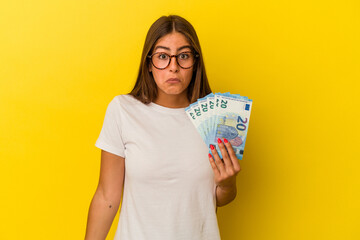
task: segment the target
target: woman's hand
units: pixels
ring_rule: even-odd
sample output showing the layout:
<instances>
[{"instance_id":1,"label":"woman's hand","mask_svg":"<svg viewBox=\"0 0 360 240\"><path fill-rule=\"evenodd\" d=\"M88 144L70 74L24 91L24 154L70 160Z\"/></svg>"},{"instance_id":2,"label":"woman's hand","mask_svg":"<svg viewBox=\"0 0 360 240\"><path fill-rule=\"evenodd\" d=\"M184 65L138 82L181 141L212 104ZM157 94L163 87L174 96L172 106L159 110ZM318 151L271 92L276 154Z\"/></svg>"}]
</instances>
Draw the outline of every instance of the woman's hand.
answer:
<instances>
[{"instance_id":1,"label":"woman's hand","mask_svg":"<svg viewBox=\"0 0 360 240\"><path fill-rule=\"evenodd\" d=\"M221 139L218 139L218 145L220 149L223 159L220 159L216 149L213 145L210 146L212 154L213 155L209 154L209 160L213 170L214 174L215 182L217 186L216 193L217 201L217 205L220 206L224 205L228 203L234 199L236 195L236 176L241 170L239 162L231 145L224 137L224 142L221 141Z\"/></svg>"}]
</instances>

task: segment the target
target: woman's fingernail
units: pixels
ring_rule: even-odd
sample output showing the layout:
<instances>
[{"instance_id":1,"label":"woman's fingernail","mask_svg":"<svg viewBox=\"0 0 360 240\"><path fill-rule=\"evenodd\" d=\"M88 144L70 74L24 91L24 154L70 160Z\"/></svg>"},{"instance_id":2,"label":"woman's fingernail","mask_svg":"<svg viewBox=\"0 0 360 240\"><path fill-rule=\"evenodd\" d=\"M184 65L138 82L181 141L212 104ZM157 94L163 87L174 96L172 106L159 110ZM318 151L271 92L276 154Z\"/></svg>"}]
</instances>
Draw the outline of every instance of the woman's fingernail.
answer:
<instances>
[{"instance_id":1,"label":"woman's fingernail","mask_svg":"<svg viewBox=\"0 0 360 240\"><path fill-rule=\"evenodd\" d=\"M210 145L211 150L214 150L214 146L212 145Z\"/></svg>"},{"instance_id":2,"label":"woman's fingernail","mask_svg":"<svg viewBox=\"0 0 360 240\"><path fill-rule=\"evenodd\" d=\"M222 143L221 139L219 137L217 141L219 142L217 143Z\"/></svg>"},{"instance_id":3,"label":"woman's fingernail","mask_svg":"<svg viewBox=\"0 0 360 240\"><path fill-rule=\"evenodd\" d=\"M225 137L224 139L224 142L227 143L228 143L228 141Z\"/></svg>"},{"instance_id":4,"label":"woman's fingernail","mask_svg":"<svg viewBox=\"0 0 360 240\"><path fill-rule=\"evenodd\" d=\"M213 156L209 153L208 156L210 158Z\"/></svg>"}]
</instances>

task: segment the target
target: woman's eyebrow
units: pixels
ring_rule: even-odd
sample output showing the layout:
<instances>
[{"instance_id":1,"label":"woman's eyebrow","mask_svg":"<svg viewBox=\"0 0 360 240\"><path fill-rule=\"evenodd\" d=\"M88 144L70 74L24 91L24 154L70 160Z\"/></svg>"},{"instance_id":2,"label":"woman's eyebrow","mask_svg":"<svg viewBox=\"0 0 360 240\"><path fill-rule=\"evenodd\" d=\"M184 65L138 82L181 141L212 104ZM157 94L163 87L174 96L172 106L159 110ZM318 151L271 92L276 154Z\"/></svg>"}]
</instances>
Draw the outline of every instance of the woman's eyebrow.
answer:
<instances>
[{"instance_id":1,"label":"woman's eyebrow","mask_svg":"<svg viewBox=\"0 0 360 240\"><path fill-rule=\"evenodd\" d=\"M171 49L167 47L163 46L156 46L154 50L154 51L158 49L159 48L160 48L170 51ZM187 45L180 47L176 50L178 51L183 50L181 49L187 48L191 49L191 46L190 45Z\"/></svg>"},{"instance_id":2,"label":"woman's eyebrow","mask_svg":"<svg viewBox=\"0 0 360 240\"><path fill-rule=\"evenodd\" d=\"M177 49L177 51L179 51L185 48L193 49L192 48L192 47L188 45L184 45L186 46L183 46Z\"/></svg>"}]
</instances>

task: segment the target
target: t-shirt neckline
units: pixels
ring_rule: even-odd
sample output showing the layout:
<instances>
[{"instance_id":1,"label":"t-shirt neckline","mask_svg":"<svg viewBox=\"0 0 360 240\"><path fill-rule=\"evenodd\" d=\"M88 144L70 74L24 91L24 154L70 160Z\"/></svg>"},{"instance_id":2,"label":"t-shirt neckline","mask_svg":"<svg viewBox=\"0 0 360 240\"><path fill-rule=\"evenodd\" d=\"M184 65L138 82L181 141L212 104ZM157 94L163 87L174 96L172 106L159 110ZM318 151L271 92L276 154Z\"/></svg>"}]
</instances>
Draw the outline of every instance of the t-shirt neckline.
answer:
<instances>
[{"instance_id":1,"label":"t-shirt neckline","mask_svg":"<svg viewBox=\"0 0 360 240\"><path fill-rule=\"evenodd\" d=\"M174 114L181 114L185 113L185 108L171 108L162 106L153 102L152 102L148 104L148 106L156 110L167 113Z\"/></svg>"}]
</instances>

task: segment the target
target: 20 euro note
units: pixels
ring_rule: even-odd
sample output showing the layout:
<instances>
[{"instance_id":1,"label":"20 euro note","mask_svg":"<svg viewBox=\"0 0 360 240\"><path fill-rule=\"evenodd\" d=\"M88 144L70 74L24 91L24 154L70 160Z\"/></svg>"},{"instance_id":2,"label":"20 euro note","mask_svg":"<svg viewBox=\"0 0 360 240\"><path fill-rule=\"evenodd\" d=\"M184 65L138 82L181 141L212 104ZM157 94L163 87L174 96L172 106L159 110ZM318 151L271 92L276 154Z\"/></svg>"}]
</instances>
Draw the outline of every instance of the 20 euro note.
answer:
<instances>
[{"instance_id":1,"label":"20 euro note","mask_svg":"<svg viewBox=\"0 0 360 240\"><path fill-rule=\"evenodd\" d=\"M197 102L190 104L190 106L184 109L187 115L190 119L200 135L205 142L206 137L204 132L202 128L201 113L200 108Z\"/></svg>"},{"instance_id":2,"label":"20 euro note","mask_svg":"<svg viewBox=\"0 0 360 240\"><path fill-rule=\"evenodd\" d=\"M237 157L237 158L241 160L243 156L247 135L249 124L250 116L252 105L252 100L240 96L225 94L219 94L216 99L218 100L217 102L215 124L215 132L211 135L210 144L215 146L220 158L222 158L222 155L217 143L218 138L222 139L225 138L230 142Z\"/></svg>"},{"instance_id":3,"label":"20 euro note","mask_svg":"<svg viewBox=\"0 0 360 240\"><path fill-rule=\"evenodd\" d=\"M204 133L205 137L204 141L208 146L207 137L211 132L212 132L210 120L211 116L211 113L214 108L214 104L212 102L212 105L210 104L209 99L213 95L215 94L211 93L206 96L202 98L197 100L198 105L199 105L202 117L201 123Z\"/></svg>"}]
</instances>

